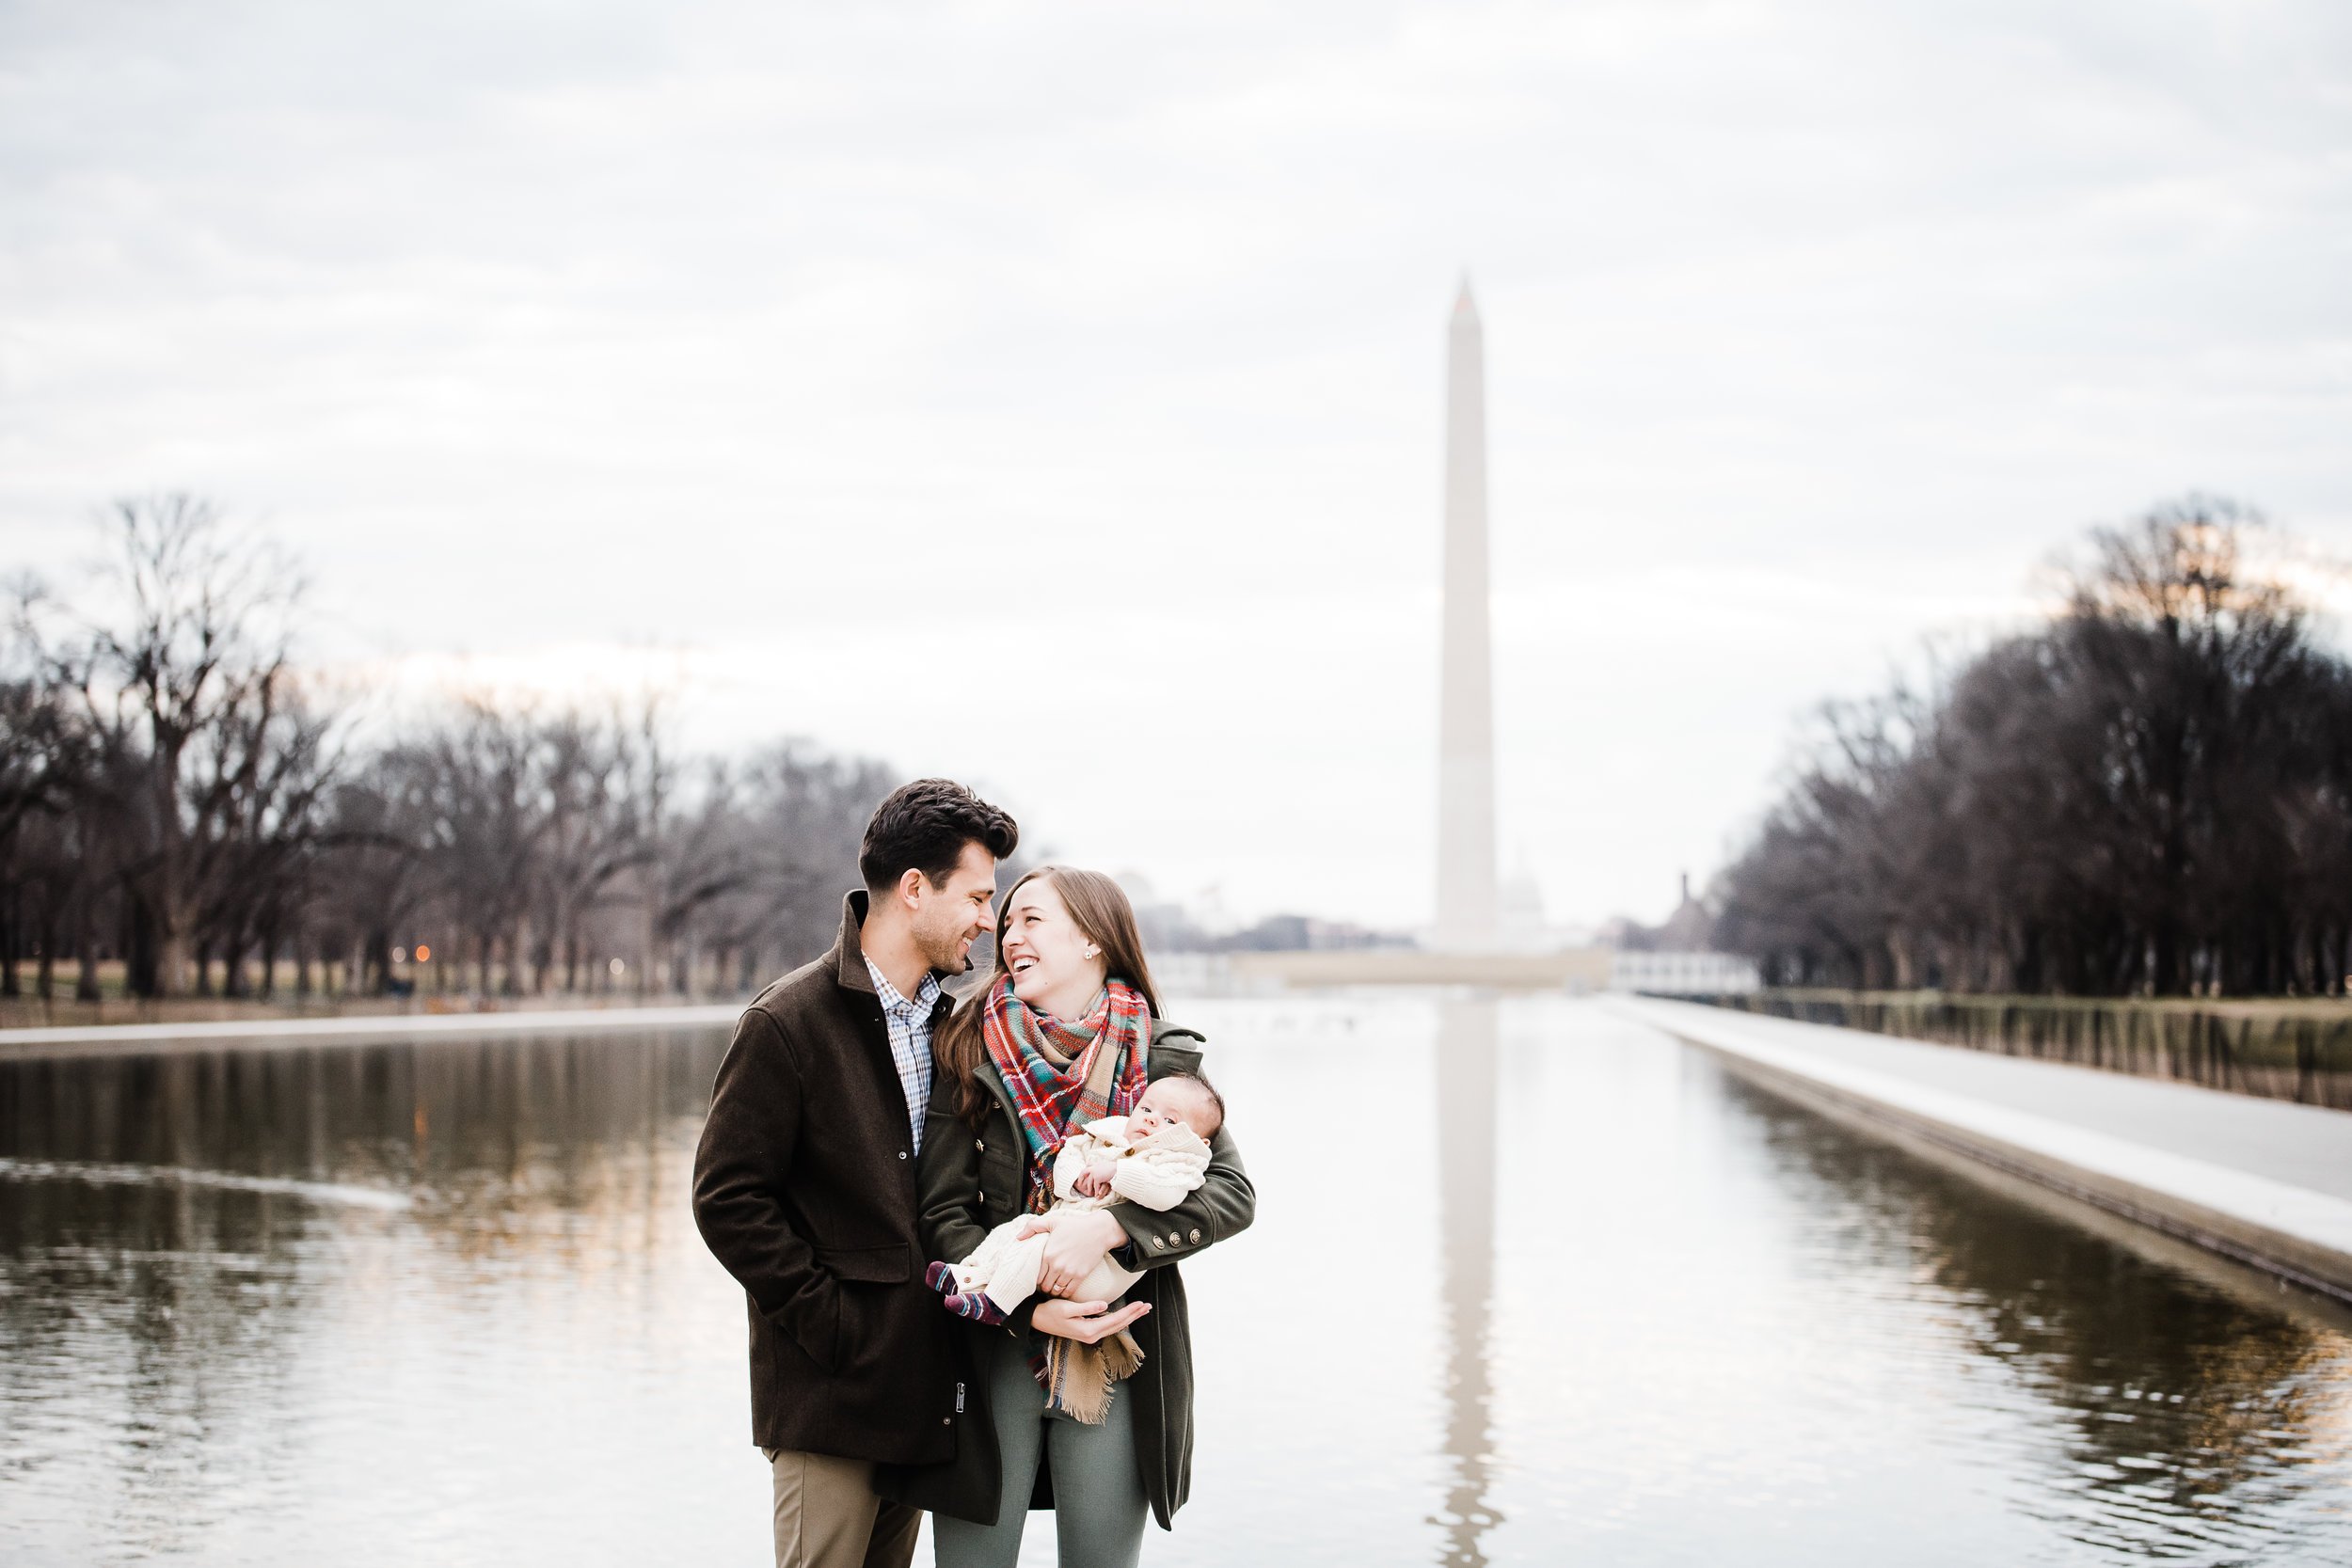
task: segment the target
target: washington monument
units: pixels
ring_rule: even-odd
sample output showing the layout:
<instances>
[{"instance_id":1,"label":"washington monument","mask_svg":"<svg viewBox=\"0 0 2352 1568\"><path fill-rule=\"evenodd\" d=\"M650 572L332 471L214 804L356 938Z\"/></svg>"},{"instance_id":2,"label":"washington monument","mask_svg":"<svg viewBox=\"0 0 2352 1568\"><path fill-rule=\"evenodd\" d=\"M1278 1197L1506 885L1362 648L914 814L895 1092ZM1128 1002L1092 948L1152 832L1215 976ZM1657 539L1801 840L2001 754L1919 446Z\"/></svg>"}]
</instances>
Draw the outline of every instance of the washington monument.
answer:
<instances>
[{"instance_id":1,"label":"washington monument","mask_svg":"<svg viewBox=\"0 0 2352 1568\"><path fill-rule=\"evenodd\" d=\"M1495 806L1482 328L1466 277L1452 312L1449 338L1438 799L1438 865L1434 945L1454 951L1492 949L1498 937Z\"/></svg>"}]
</instances>

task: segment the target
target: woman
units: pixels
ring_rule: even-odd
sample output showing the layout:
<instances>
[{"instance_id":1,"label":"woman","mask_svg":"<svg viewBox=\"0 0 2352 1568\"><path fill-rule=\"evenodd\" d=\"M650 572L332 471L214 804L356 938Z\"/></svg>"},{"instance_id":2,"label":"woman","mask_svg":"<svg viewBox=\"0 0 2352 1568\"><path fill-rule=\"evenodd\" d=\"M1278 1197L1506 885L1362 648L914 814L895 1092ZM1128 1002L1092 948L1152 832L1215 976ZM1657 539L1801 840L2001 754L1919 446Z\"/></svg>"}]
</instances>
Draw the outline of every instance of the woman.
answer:
<instances>
[{"instance_id":1,"label":"woman","mask_svg":"<svg viewBox=\"0 0 2352 1568\"><path fill-rule=\"evenodd\" d=\"M1064 1568L1123 1568L1137 1561L1147 1511L1166 1529L1189 1491L1192 1381L1185 1300L1176 1262L1248 1226L1255 1194L1228 1132L1218 1129L1201 1188L1165 1212L1126 1206L1057 1217L1035 1297L1000 1327L957 1320L967 1369L952 1464L878 1476L882 1494L932 1511L939 1568L1014 1568L1028 1509L1052 1507ZM1126 1111L1151 1077L1200 1070L1201 1036L1163 1022L1129 901L1107 876L1050 866L1027 873L1004 898L988 984L941 1029L935 1050L939 1067L918 1167L924 1237L932 1259L962 1259L996 1223L1041 1210L1052 1148L1074 1124ZM1102 1424L1085 1424L1054 1407L1032 1359L1053 1375L1104 1364L1072 1348L1102 1346L1124 1332L1141 1353L1141 1365L1115 1386ZM1143 1275L1120 1305L1058 1299L1112 1252Z\"/></svg>"}]
</instances>

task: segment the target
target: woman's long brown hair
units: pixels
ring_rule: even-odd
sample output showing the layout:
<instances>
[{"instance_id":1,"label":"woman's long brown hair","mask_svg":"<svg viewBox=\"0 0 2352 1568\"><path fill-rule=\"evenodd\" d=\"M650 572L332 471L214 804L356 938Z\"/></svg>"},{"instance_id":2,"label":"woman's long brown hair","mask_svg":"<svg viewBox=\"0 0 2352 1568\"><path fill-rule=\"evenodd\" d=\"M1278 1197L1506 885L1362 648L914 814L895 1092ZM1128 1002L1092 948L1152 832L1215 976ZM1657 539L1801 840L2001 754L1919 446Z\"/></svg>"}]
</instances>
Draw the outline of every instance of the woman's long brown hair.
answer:
<instances>
[{"instance_id":1,"label":"woman's long brown hair","mask_svg":"<svg viewBox=\"0 0 2352 1568\"><path fill-rule=\"evenodd\" d=\"M1053 883L1081 934L1102 951L1107 979L1123 979L1142 995L1152 1017L1159 1017L1161 1008L1131 903L1122 889L1109 876L1089 870L1048 865L1034 868L1015 882L1000 903L991 969L934 1037L936 1067L957 1085L957 1116L977 1129L985 1117L989 1096L977 1078L977 1068L989 1058L983 1033L986 998L1007 969L1002 943L1016 895L1028 881L1041 879Z\"/></svg>"}]
</instances>

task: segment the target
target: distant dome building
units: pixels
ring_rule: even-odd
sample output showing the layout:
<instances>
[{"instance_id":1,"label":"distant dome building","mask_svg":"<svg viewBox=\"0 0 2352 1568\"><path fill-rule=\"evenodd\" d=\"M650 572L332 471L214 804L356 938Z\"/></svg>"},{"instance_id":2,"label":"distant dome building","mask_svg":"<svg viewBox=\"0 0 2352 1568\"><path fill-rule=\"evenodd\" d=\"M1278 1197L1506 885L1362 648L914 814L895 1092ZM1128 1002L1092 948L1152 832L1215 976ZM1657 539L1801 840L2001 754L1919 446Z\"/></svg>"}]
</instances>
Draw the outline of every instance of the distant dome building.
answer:
<instances>
[{"instance_id":1,"label":"distant dome building","mask_svg":"<svg viewBox=\"0 0 2352 1568\"><path fill-rule=\"evenodd\" d=\"M1524 867L1501 879L1497 893L1496 946L1501 950L1518 952L1545 952L1557 945L1548 923L1539 881Z\"/></svg>"}]
</instances>

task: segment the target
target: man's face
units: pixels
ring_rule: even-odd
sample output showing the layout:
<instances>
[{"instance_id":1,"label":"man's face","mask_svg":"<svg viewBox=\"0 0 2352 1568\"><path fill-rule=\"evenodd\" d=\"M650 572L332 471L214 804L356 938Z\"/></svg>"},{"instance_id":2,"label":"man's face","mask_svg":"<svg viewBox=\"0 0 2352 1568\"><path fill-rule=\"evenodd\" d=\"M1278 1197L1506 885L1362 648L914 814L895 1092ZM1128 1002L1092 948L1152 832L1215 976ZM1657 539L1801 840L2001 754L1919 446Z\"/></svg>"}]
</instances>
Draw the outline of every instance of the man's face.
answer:
<instances>
[{"instance_id":1,"label":"man's face","mask_svg":"<svg viewBox=\"0 0 2352 1568\"><path fill-rule=\"evenodd\" d=\"M995 860L977 841L965 843L958 863L942 886L934 887L919 871L911 878L916 899L911 927L917 946L931 968L958 974L970 970L970 946L990 928L991 907L994 896Z\"/></svg>"}]
</instances>

